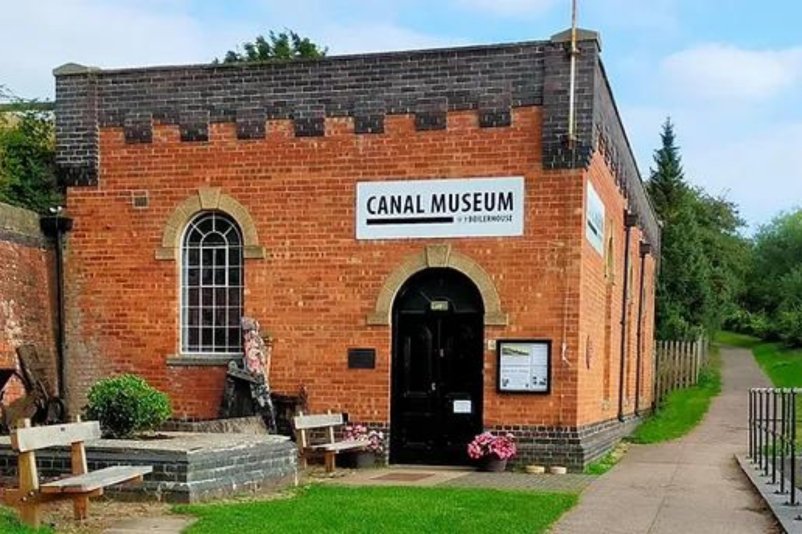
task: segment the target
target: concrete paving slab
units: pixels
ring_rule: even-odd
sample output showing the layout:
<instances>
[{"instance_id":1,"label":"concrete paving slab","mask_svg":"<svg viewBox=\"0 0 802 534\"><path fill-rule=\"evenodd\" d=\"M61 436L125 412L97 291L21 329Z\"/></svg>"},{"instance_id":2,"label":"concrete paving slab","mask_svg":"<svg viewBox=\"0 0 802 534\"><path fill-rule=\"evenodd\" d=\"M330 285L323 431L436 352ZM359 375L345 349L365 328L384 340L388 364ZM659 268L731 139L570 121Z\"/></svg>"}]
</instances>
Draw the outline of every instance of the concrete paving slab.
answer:
<instances>
[{"instance_id":1,"label":"concrete paving slab","mask_svg":"<svg viewBox=\"0 0 802 534\"><path fill-rule=\"evenodd\" d=\"M706 534L719 532L764 534L779 531L777 526L733 459L733 454L745 450L747 433L747 392L750 387L767 387L770 383L757 365L751 353L747 350L723 348L722 352L722 394L715 399L703 422L688 436L668 443L646 446L633 446L619 464L607 474L594 481L583 495L580 504L567 514L553 529L554 533L582 534L588 532L615 533L671 533Z\"/></svg>"}]
</instances>

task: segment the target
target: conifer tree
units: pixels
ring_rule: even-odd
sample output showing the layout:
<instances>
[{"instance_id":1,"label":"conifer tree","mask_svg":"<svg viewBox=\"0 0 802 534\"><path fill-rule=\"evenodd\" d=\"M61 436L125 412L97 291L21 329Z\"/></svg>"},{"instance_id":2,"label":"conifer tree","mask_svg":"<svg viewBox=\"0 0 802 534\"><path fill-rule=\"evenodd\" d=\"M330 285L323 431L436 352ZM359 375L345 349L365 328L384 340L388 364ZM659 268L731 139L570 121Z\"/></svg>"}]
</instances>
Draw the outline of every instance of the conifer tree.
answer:
<instances>
[{"instance_id":1,"label":"conifer tree","mask_svg":"<svg viewBox=\"0 0 802 534\"><path fill-rule=\"evenodd\" d=\"M655 166L651 171L648 189L659 218L663 224L663 233L660 271L657 290L657 336L663 339L686 339L695 337L716 326L717 316L710 277L710 261L706 254L701 228L697 219L696 200L694 192L686 182L672 122L667 118L661 134L661 147L655 151Z\"/></svg>"}]
</instances>

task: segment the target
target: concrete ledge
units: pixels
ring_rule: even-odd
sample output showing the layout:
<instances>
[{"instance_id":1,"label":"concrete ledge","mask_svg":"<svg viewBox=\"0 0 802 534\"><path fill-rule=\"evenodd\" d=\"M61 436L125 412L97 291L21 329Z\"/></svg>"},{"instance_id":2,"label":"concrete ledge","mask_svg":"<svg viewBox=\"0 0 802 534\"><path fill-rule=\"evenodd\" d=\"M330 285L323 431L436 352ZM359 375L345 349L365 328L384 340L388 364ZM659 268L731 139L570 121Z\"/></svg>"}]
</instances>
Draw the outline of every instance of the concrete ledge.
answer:
<instances>
[{"instance_id":1,"label":"concrete ledge","mask_svg":"<svg viewBox=\"0 0 802 534\"><path fill-rule=\"evenodd\" d=\"M173 355L167 356L166 363L169 366L227 366L232 361L237 361L241 360L241 356L213 354Z\"/></svg>"},{"instance_id":2,"label":"concrete ledge","mask_svg":"<svg viewBox=\"0 0 802 534\"><path fill-rule=\"evenodd\" d=\"M760 495L786 533L793 533L802 532L802 507L798 503L795 507L789 505L790 498L787 490L785 494L779 494L779 484L774 485L756 469L744 455L736 455L735 457L742 470ZM802 500L802 492L797 488L797 501Z\"/></svg>"},{"instance_id":3,"label":"concrete ledge","mask_svg":"<svg viewBox=\"0 0 802 534\"><path fill-rule=\"evenodd\" d=\"M153 473L145 477L144 484L138 487L118 487L109 492L114 496L135 500L157 500L176 503L193 503L243 492L256 491L293 484L297 478L297 448L287 437L271 435L164 433L164 439L126 440L113 440L103 439L87 443L87 459L90 471L113 465L153 465ZM70 449L65 447L55 447L36 452L37 462L41 477L56 477L70 473ZM17 477L17 455L10 447L8 436L0 438L0 475Z\"/></svg>"},{"instance_id":4,"label":"concrete ledge","mask_svg":"<svg viewBox=\"0 0 802 534\"><path fill-rule=\"evenodd\" d=\"M40 229L39 215L32 211L0 202L0 241L4 241L37 248L44 248L49 245L48 241Z\"/></svg>"}]
</instances>

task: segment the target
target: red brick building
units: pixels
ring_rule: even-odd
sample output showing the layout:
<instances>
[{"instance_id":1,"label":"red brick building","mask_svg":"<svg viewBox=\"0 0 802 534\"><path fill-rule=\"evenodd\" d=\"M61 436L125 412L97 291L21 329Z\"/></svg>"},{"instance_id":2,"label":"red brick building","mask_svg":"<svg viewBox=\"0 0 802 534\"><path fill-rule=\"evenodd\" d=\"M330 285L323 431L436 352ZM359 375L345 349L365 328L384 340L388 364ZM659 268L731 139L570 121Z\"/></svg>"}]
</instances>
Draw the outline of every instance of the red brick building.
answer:
<instances>
[{"instance_id":1,"label":"red brick building","mask_svg":"<svg viewBox=\"0 0 802 534\"><path fill-rule=\"evenodd\" d=\"M68 187L67 213L75 220L66 251L67 388L71 410L82 406L88 386L106 374L136 372L170 395L179 419L209 419L218 416L228 361L239 352L239 316L255 316L274 340L270 380L274 391L290 394L307 389L310 411L340 410L359 421L391 431L391 462L462 462L466 439L482 429L515 431L524 458L580 466L601 454L651 404L654 278L660 234L602 68L597 35L582 31L577 69L576 143L567 143L569 62L564 34L541 42L340 57L284 63L99 70L70 64L56 70L58 164Z\"/></svg>"}]
</instances>

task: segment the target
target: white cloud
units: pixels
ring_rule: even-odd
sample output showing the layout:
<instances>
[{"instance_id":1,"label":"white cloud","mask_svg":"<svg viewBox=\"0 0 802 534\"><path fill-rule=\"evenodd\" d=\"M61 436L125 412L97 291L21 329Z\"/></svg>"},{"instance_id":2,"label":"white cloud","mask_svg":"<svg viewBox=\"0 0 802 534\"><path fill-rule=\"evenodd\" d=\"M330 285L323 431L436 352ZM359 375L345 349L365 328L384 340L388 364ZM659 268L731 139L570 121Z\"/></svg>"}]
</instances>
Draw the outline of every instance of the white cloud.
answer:
<instances>
[{"instance_id":1,"label":"white cloud","mask_svg":"<svg viewBox=\"0 0 802 534\"><path fill-rule=\"evenodd\" d=\"M728 192L727 196L740 205L742 214L754 229L757 225L767 222L780 211L798 207L802 201L802 169L791 155L795 148L802 146L802 121L776 124L762 130L749 132L730 142L716 143L714 139L708 146L700 144L691 145L684 151L687 175L698 177L698 181L714 193Z\"/></svg>"},{"instance_id":2,"label":"white cloud","mask_svg":"<svg viewBox=\"0 0 802 534\"><path fill-rule=\"evenodd\" d=\"M653 153L660 143L659 135L663 121L669 114L673 120L687 180L715 195L724 195L739 205L742 214L752 228L769 220L781 210L791 209L802 202L802 169L791 155L796 147L802 146L802 118L780 119L766 118L762 123L726 108L675 105L666 107L654 106L624 106L621 111L644 178L648 177Z\"/></svg>"},{"instance_id":3,"label":"white cloud","mask_svg":"<svg viewBox=\"0 0 802 534\"><path fill-rule=\"evenodd\" d=\"M590 19L590 25L598 24L602 27L626 29L650 30L649 37L653 40L656 32L674 31L679 25L678 0L592 0L587 2L580 2L579 7L580 26L586 20Z\"/></svg>"},{"instance_id":4,"label":"white cloud","mask_svg":"<svg viewBox=\"0 0 802 534\"><path fill-rule=\"evenodd\" d=\"M544 13L548 11L559 2L556 0L455 0L457 5L471 9L500 16L509 16L525 14L535 14Z\"/></svg>"},{"instance_id":5,"label":"white cloud","mask_svg":"<svg viewBox=\"0 0 802 534\"><path fill-rule=\"evenodd\" d=\"M0 82L22 97L41 98L52 97L54 84L51 72L53 68L68 62L110 68L151 65L202 63L223 55L225 51L266 31L264 20L278 20L328 46L332 54L422 48L460 44L458 39L438 38L391 23L349 17L347 22L338 22L323 6L304 17L299 6L293 6L273 17L252 16L248 18L202 17L193 13L191 0L38 0L34 2L13 2L4 8L3 30L0 34L0 49L14 51L0 56Z\"/></svg>"},{"instance_id":6,"label":"white cloud","mask_svg":"<svg viewBox=\"0 0 802 534\"><path fill-rule=\"evenodd\" d=\"M452 46L465 44L461 39L441 38L411 30L390 24L361 24L353 26L336 25L323 27L315 31L315 39L320 42L329 44L331 54L343 54L386 51L419 49Z\"/></svg>"},{"instance_id":7,"label":"white cloud","mask_svg":"<svg viewBox=\"0 0 802 534\"><path fill-rule=\"evenodd\" d=\"M671 92L677 96L703 100L750 100L757 101L770 99L802 82L802 47L779 50L750 50L722 44L704 44L669 55L661 64L662 79Z\"/></svg>"}]
</instances>

